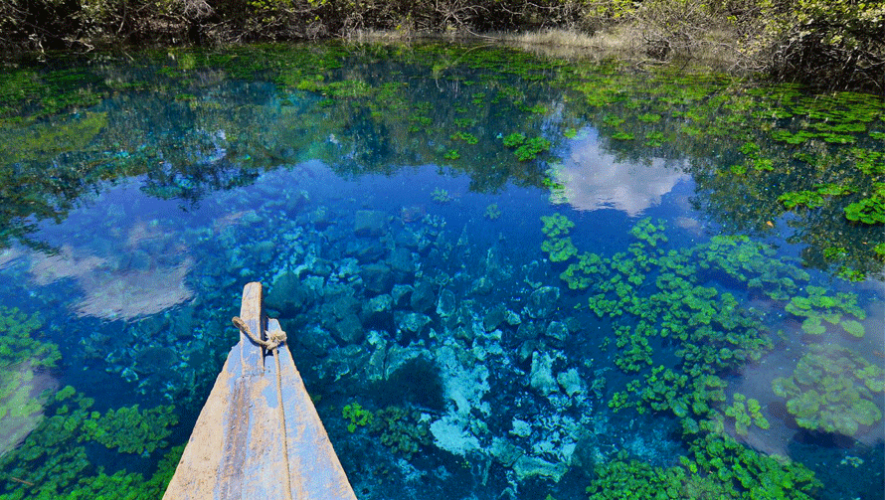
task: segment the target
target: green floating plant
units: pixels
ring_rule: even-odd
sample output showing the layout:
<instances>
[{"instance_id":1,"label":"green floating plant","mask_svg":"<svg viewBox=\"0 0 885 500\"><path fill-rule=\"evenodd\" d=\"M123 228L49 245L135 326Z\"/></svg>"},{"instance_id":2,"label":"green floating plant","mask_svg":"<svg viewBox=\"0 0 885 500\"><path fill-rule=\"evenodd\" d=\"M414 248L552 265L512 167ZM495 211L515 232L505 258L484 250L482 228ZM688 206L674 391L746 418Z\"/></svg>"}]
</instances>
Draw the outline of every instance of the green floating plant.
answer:
<instances>
[{"instance_id":1,"label":"green floating plant","mask_svg":"<svg viewBox=\"0 0 885 500\"><path fill-rule=\"evenodd\" d=\"M451 135L451 140L460 140L466 142L467 144L474 145L478 143L479 139L475 136L469 133L461 131L457 131Z\"/></svg>"},{"instance_id":2,"label":"green floating plant","mask_svg":"<svg viewBox=\"0 0 885 500\"><path fill-rule=\"evenodd\" d=\"M458 150L452 149L444 153L443 158L449 160L453 160L451 161L457 160L461 158L461 156Z\"/></svg>"},{"instance_id":3,"label":"green floating plant","mask_svg":"<svg viewBox=\"0 0 885 500\"><path fill-rule=\"evenodd\" d=\"M570 264L565 271L560 274L560 278L567 283L568 287L573 290L583 290L589 288L594 281L599 281L609 278L609 273L608 268L601 257L597 254L585 252L579 255L576 263Z\"/></svg>"},{"instance_id":4,"label":"green floating plant","mask_svg":"<svg viewBox=\"0 0 885 500\"><path fill-rule=\"evenodd\" d=\"M516 148L522 145L526 140L525 134L519 133L513 133L508 135L503 138L503 143L505 147L512 148Z\"/></svg>"},{"instance_id":5,"label":"green floating plant","mask_svg":"<svg viewBox=\"0 0 885 500\"><path fill-rule=\"evenodd\" d=\"M0 457L0 470L5 475L19 478L32 484L7 482L0 486L0 500L17 500L25 498L51 499L58 498L84 499L89 498L118 498L126 500L147 500L161 497L175 469L184 447L180 446L170 451L161 462L158 471L147 481L141 474L121 470L110 476L89 462L84 443L96 442L122 453L149 453L167 445L165 442L177 420L171 407L165 406L140 411L136 405L102 413L91 410L94 400L76 392L73 387L67 386L52 396L53 415L42 420L39 425L20 446Z\"/></svg>"},{"instance_id":6,"label":"green floating plant","mask_svg":"<svg viewBox=\"0 0 885 500\"><path fill-rule=\"evenodd\" d=\"M431 198L434 202L442 204L446 204L452 201L452 197L447 190L439 188L435 188L431 193Z\"/></svg>"},{"instance_id":7,"label":"green floating plant","mask_svg":"<svg viewBox=\"0 0 885 500\"><path fill-rule=\"evenodd\" d=\"M519 161L528 161L536 158L538 154L542 153L549 150L552 144L550 141L541 137L537 137L529 139L523 144L516 149L514 153Z\"/></svg>"},{"instance_id":8,"label":"green floating plant","mask_svg":"<svg viewBox=\"0 0 885 500\"><path fill-rule=\"evenodd\" d=\"M738 435L747 436L750 427L754 425L764 430L769 428L770 424L761 413L761 406L758 400L751 398L747 399L743 394L737 393L733 395L733 404L725 409L725 415L733 419L735 426L735 430Z\"/></svg>"},{"instance_id":9,"label":"green floating plant","mask_svg":"<svg viewBox=\"0 0 885 500\"><path fill-rule=\"evenodd\" d=\"M550 261L555 262L563 262L568 260L577 254L577 249L574 245L570 237L561 238L547 239L542 243L541 249L548 254Z\"/></svg>"},{"instance_id":10,"label":"green floating plant","mask_svg":"<svg viewBox=\"0 0 885 500\"><path fill-rule=\"evenodd\" d=\"M637 239L645 242L655 248L659 242L667 243L668 239L664 233L665 226L663 222L659 220L657 226L652 222L650 218L644 218L636 223L630 231L631 234Z\"/></svg>"},{"instance_id":11,"label":"green floating plant","mask_svg":"<svg viewBox=\"0 0 885 500\"><path fill-rule=\"evenodd\" d=\"M375 412L368 424L370 433L380 435L381 443L392 451L405 455L407 461L423 447L429 446L432 442L432 437L429 430L429 419L422 419L421 411L395 406L390 406Z\"/></svg>"},{"instance_id":12,"label":"green floating plant","mask_svg":"<svg viewBox=\"0 0 885 500\"><path fill-rule=\"evenodd\" d=\"M797 423L804 428L852 436L863 426L869 427L881 420L882 415L876 404L874 394L885 391L885 373L882 368L843 347L814 345L800 359L790 377L778 377L771 382L774 393L786 399L787 410L795 417Z\"/></svg>"},{"instance_id":13,"label":"green floating plant","mask_svg":"<svg viewBox=\"0 0 885 500\"><path fill-rule=\"evenodd\" d=\"M734 499L811 500L822 485L811 470L798 463L776 455L766 455L746 447L730 438L712 434L708 434L692 442L689 456L680 457L678 464L667 468L655 467L634 459L625 451L618 452L614 459L594 467L594 478L586 489L590 500L633 500Z\"/></svg>"},{"instance_id":14,"label":"green floating plant","mask_svg":"<svg viewBox=\"0 0 885 500\"><path fill-rule=\"evenodd\" d=\"M845 216L849 221L862 223L872 225L885 223L885 183L875 183L873 187L873 194L870 196L845 207Z\"/></svg>"},{"instance_id":15,"label":"green floating plant","mask_svg":"<svg viewBox=\"0 0 885 500\"><path fill-rule=\"evenodd\" d=\"M543 224L542 232L549 238L555 238L567 236L571 228L575 226L573 222L569 220L566 216L557 213L550 216L541 216L541 220Z\"/></svg>"},{"instance_id":16,"label":"green floating plant","mask_svg":"<svg viewBox=\"0 0 885 500\"><path fill-rule=\"evenodd\" d=\"M373 423L374 415L370 410L364 409L359 403L355 402L344 406L342 410L342 417L349 422L347 427L349 432L351 433L355 432L358 427L365 427Z\"/></svg>"},{"instance_id":17,"label":"green floating plant","mask_svg":"<svg viewBox=\"0 0 885 500\"><path fill-rule=\"evenodd\" d=\"M33 367L53 368L61 356L57 346L53 343L40 340L36 338L42 325L37 316L24 314L16 308L7 308L0 305L0 369L4 370L11 366L19 363L26 362Z\"/></svg>"},{"instance_id":18,"label":"green floating plant","mask_svg":"<svg viewBox=\"0 0 885 500\"><path fill-rule=\"evenodd\" d=\"M825 288L814 286L806 286L806 296L793 296L785 307L785 311L797 317L804 318L802 324L802 330L808 334L817 335L825 333L827 329L825 322L832 325L840 325L845 332L855 337L863 337L865 333L864 326L856 320L866 319L866 312L857 305L857 295L850 293L838 293L830 296ZM842 319L846 315L849 315L856 319Z\"/></svg>"},{"instance_id":19,"label":"green floating plant","mask_svg":"<svg viewBox=\"0 0 885 500\"><path fill-rule=\"evenodd\" d=\"M502 213L497 203L492 203L486 207L486 209L484 213L484 217L490 220L497 220L502 214Z\"/></svg>"}]
</instances>

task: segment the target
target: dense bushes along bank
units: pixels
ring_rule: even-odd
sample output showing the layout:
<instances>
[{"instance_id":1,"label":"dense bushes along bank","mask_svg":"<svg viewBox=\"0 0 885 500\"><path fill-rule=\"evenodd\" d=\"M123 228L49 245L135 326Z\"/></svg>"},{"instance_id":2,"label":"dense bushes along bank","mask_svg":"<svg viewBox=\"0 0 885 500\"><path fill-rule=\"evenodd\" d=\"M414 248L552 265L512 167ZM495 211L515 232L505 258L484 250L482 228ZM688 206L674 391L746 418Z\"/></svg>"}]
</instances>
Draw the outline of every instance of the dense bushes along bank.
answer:
<instances>
[{"instance_id":1,"label":"dense bushes along bank","mask_svg":"<svg viewBox=\"0 0 885 500\"><path fill-rule=\"evenodd\" d=\"M110 43L208 43L255 40L284 40L346 37L363 30L388 30L406 34L540 30L559 27L592 35L613 30L637 40L647 54L660 59L675 57L701 58L712 54L737 68L765 72L782 79L831 88L850 88L885 93L885 1L873 0L631 0L433 0L0 0L0 48L24 50L74 49L89 50Z\"/></svg>"}]
</instances>

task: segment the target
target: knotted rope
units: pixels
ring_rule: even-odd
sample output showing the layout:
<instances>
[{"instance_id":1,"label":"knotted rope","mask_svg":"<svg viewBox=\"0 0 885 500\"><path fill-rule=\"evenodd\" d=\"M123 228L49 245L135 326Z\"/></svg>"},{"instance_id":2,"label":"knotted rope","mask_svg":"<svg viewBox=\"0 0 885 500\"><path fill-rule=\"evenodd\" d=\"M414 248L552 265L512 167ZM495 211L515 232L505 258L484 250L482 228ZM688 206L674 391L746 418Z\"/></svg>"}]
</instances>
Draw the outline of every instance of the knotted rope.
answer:
<instances>
[{"instance_id":1,"label":"knotted rope","mask_svg":"<svg viewBox=\"0 0 885 500\"><path fill-rule=\"evenodd\" d=\"M239 317L233 317L232 320L233 324L243 333L247 335L252 341L270 351L272 351L288 339L286 334L283 330L266 331L268 338L267 340L263 340L252 333L244 321Z\"/></svg>"}]
</instances>

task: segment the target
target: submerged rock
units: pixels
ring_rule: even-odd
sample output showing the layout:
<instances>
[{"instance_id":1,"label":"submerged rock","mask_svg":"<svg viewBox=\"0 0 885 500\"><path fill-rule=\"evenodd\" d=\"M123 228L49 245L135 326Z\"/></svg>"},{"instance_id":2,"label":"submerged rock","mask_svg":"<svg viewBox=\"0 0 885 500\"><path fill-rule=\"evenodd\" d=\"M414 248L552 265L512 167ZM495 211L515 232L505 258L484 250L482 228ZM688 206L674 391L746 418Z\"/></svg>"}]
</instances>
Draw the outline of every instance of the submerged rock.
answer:
<instances>
[{"instance_id":1,"label":"submerged rock","mask_svg":"<svg viewBox=\"0 0 885 500\"><path fill-rule=\"evenodd\" d=\"M397 284L393 286L391 293L393 307L405 307L415 288L410 285Z\"/></svg>"},{"instance_id":2,"label":"submerged rock","mask_svg":"<svg viewBox=\"0 0 885 500\"><path fill-rule=\"evenodd\" d=\"M411 281L416 267L412 257L412 253L407 249L403 247L396 247L391 253L387 261L391 269L395 276L395 281L402 283Z\"/></svg>"},{"instance_id":3,"label":"submerged rock","mask_svg":"<svg viewBox=\"0 0 885 500\"><path fill-rule=\"evenodd\" d=\"M466 422L453 415L448 415L430 424L430 430L434 438L434 444L438 447L455 455L464 456L471 452L480 450L480 444L479 439L468 430Z\"/></svg>"},{"instance_id":4,"label":"submerged rock","mask_svg":"<svg viewBox=\"0 0 885 500\"><path fill-rule=\"evenodd\" d=\"M470 292L477 295L487 295L491 293L495 284L491 280L484 276L472 281Z\"/></svg>"},{"instance_id":5,"label":"submerged rock","mask_svg":"<svg viewBox=\"0 0 885 500\"><path fill-rule=\"evenodd\" d=\"M303 281L293 272L285 272L277 277L273 282L268 293L265 297L264 302L267 308L277 311L281 317L292 318L302 311L308 308L324 294L324 281L322 277L316 276L310 276Z\"/></svg>"},{"instance_id":6,"label":"submerged rock","mask_svg":"<svg viewBox=\"0 0 885 500\"><path fill-rule=\"evenodd\" d=\"M488 310L483 320L483 327L486 332L494 331L501 323L505 321L505 309L503 305L499 305Z\"/></svg>"},{"instance_id":7,"label":"submerged rock","mask_svg":"<svg viewBox=\"0 0 885 500\"><path fill-rule=\"evenodd\" d=\"M457 299L455 295L452 291L445 289L440 292L439 298L436 311L441 318L449 317L457 311Z\"/></svg>"},{"instance_id":8,"label":"submerged rock","mask_svg":"<svg viewBox=\"0 0 885 500\"><path fill-rule=\"evenodd\" d=\"M492 456L506 468L510 468L518 459L524 455L523 451L508 440L500 437L494 437L489 451Z\"/></svg>"},{"instance_id":9,"label":"submerged rock","mask_svg":"<svg viewBox=\"0 0 885 500\"><path fill-rule=\"evenodd\" d=\"M569 337L569 330L563 322L553 321L547 326L546 333L546 337L550 340L552 344L560 346L564 344Z\"/></svg>"},{"instance_id":10,"label":"submerged rock","mask_svg":"<svg viewBox=\"0 0 885 500\"><path fill-rule=\"evenodd\" d=\"M356 212L354 219L354 233L358 236L380 236L386 232L387 217L384 212L371 210L360 210Z\"/></svg>"},{"instance_id":11,"label":"submerged rock","mask_svg":"<svg viewBox=\"0 0 885 500\"><path fill-rule=\"evenodd\" d=\"M548 354L535 352L532 357L532 363L530 375L530 385L545 396L547 396L558 391L558 385L552 371L553 359Z\"/></svg>"},{"instance_id":12,"label":"submerged rock","mask_svg":"<svg viewBox=\"0 0 885 500\"><path fill-rule=\"evenodd\" d=\"M298 345L317 357L323 357L327 356L332 348L336 346L335 339L331 336L330 332L317 325L314 325L309 327L303 328L295 335L290 336L290 340L293 336Z\"/></svg>"},{"instance_id":13,"label":"submerged rock","mask_svg":"<svg viewBox=\"0 0 885 500\"><path fill-rule=\"evenodd\" d=\"M412 312L394 311L394 318L396 325L399 330L413 334L420 334L423 330L425 326L431 322L431 318L424 314Z\"/></svg>"},{"instance_id":14,"label":"submerged rock","mask_svg":"<svg viewBox=\"0 0 885 500\"><path fill-rule=\"evenodd\" d=\"M537 340L545 331L543 325L535 322L527 322L521 323L516 330L515 339L517 342L521 342Z\"/></svg>"},{"instance_id":15,"label":"submerged rock","mask_svg":"<svg viewBox=\"0 0 885 500\"><path fill-rule=\"evenodd\" d=\"M584 385L580 375L575 367L568 370L557 375L556 379L562 389L569 397L573 397L584 392Z\"/></svg>"},{"instance_id":16,"label":"submerged rock","mask_svg":"<svg viewBox=\"0 0 885 500\"><path fill-rule=\"evenodd\" d=\"M525 308L525 313L530 317L536 319L545 318L551 315L557 307L557 302L560 297L560 289L557 287L547 286L543 286L534 291L529 298L528 303Z\"/></svg>"},{"instance_id":17,"label":"submerged rock","mask_svg":"<svg viewBox=\"0 0 885 500\"><path fill-rule=\"evenodd\" d=\"M340 320L332 324L331 328L333 333L343 344L347 345L358 344L362 342L364 335L362 325L358 317L354 313L349 313Z\"/></svg>"},{"instance_id":18,"label":"submerged rock","mask_svg":"<svg viewBox=\"0 0 885 500\"><path fill-rule=\"evenodd\" d=\"M537 457L533 457L522 455L514 464L513 469L517 476L519 483L528 478L535 477L541 477L550 479L557 483L568 470L568 466L563 463L558 463L554 464Z\"/></svg>"},{"instance_id":19,"label":"submerged rock","mask_svg":"<svg viewBox=\"0 0 885 500\"><path fill-rule=\"evenodd\" d=\"M365 288L369 291L377 294L388 293L392 288L394 281L394 277L391 273L391 269L387 266L383 264L370 264L362 267L360 274Z\"/></svg>"},{"instance_id":20,"label":"submerged rock","mask_svg":"<svg viewBox=\"0 0 885 500\"><path fill-rule=\"evenodd\" d=\"M432 284L429 281L423 280L416 284L410 299L410 305L413 310L422 313L426 313L433 307L436 302Z\"/></svg>"},{"instance_id":21,"label":"submerged rock","mask_svg":"<svg viewBox=\"0 0 885 500\"><path fill-rule=\"evenodd\" d=\"M391 309L393 300L391 296L386 294L374 296L364 303L360 314L361 320L364 324L370 323L377 324L388 323L392 317Z\"/></svg>"},{"instance_id":22,"label":"submerged rock","mask_svg":"<svg viewBox=\"0 0 885 500\"><path fill-rule=\"evenodd\" d=\"M149 346L139 351L136 355L136 362L133 368L136 372L143 375L155 373L168 369L177 357L175 353L170 349L162 346Z\"/></svg>"},{"instance_id":23,"label":"submerged rock","mask_svg":"<svg viewBox=\"0 0 885 500\"><path fill-rule=\"evenodd\" d=\"M378 240L370 241L363 241L351 240L346 243L344 254L347 256L356 258L360 263L365 264L376 262L383 258L388 251Z\"/></svg>"}]
</instances>

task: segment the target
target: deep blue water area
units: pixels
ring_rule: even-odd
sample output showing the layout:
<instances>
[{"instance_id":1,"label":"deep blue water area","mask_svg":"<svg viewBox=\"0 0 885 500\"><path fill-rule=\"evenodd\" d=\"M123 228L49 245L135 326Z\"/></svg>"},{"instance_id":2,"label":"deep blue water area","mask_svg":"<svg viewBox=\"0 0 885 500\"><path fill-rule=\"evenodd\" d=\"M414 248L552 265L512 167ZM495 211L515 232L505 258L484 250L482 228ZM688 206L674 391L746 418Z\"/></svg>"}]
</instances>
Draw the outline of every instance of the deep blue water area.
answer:
<instances>
[{"instance_id":1,"label":"deep blue water area","mask_svg":"<svg viewBox=\"0 0 885 500\"><path fill-rule=\"evenodd\" d=\"M246 282L262 282L267 310L287 331L292 354L359 499L499 499L651 498L643 487L677 498L808 498L843 500L883 498L885 298L881 256L872 250L885 239L881 224L846 220L846 205L875 195L885 173L882 145L873 141L885 128L881 102L870 96L874 112L845 148L820 136L802 147L713 127L774 113L756 90L737 90L714 77L641 73L605 64L560 61L509 50L473 47L394 47L321 45L142 54L87 63L55 62L73 83L61 89L40 87L53 73L44 67L18 69L21 91L1 91L2 244L0 251L0 498L58 498L121 489L148 499L165 485L149 479L176 461L238 332L232 324ZM778 196L804 190L803 178L849 186L818 204L790 210ZM784 88L778 109L798 110L805 93ZM641 82L673 79L672 97L650 93ZM812 153L846 177L815 169ZM715 103L715 124L698 116ZM70 457L67 476L53 457ZM614 81L637 86L608 92ZM48 104L52 92L71 105ZM686 91L685 77L701 83Z\"/></svg>"}]
</instances>

